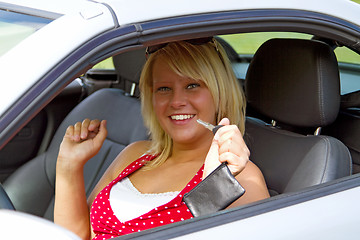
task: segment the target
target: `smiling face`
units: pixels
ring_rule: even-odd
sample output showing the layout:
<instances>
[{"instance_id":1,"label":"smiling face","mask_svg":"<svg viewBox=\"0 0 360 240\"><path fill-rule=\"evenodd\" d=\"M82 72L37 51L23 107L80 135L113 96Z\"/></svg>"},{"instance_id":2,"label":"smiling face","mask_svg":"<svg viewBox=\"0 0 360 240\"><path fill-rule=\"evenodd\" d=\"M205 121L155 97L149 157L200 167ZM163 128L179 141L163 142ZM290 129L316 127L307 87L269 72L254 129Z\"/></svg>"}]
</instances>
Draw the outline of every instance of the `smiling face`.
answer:
<instances>
[{"instance_id":1,"label":"smiling face","mask_svg":"<svg viewBox=\"0 0 360 240\"><path fill-rule=\"evenodd\" d=\"M194 45L185 41L172 42L149 55L140 77L140 84L142 111L144 122L150 133L151 145L150 151L155 154L159 154L158 158L148 164L149 169L162 164L173 154L176 147L191 149L208 148L213 137L212 132L199 125L195 120L200 119L215 124L225 117L229 118L231 124L238 125L240 130L244 133L245 105L245 99L225 51L213 38L213 41L199 45Z\"/></svg>"},{"instance_id":2,"label":"smiling face","mask_svg":"<svg viewBox=\"0 0 360 240\"><path fill-rule=\"evenodd\" d=\"M203 81L194 80L190 78L177 75L171 69L162 59L158 59L154 64L153 69L153 84L152 89L153 93L152 102L155 113L161 126L168 135L172 138L174 143L180 143L184 144L189 143L193 143L204 137L208 139L212 133L208 130L198 124L195 120L200 119L216 125L215 119L216 111L213 98L209 90Z\"/></svg>"}]
</instances>

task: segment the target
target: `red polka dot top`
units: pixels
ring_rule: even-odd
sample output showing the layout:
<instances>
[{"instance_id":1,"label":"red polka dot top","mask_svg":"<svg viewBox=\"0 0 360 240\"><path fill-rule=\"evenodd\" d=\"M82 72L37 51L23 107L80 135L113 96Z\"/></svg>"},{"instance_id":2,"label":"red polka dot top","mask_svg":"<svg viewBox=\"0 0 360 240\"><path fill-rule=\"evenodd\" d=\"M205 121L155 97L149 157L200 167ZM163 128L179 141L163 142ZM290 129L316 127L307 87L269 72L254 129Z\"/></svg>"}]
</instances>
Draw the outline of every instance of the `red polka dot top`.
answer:
<instances>
[{"instance_id":1,"label":"red polka dot top","mask_svg":"<svg viewBox=\"0 0 360 240\"><path fill-rule=\"evenodd\" d=\"M116 183L142 167L146 162L152 160L156 157L152 155L143 155L124 169L116 179L109 183L95 198L91 208L90 215L91 224L95 235L94 240L103 240L112 238L131 233L138 232L151 228L161 226L167 224L185 220L193 217L186 205L182 200L184 194L188 192L196 186L201 180L203 166L186 186L176 197L166 204L156 207L148 212L138 217L125 222L122 222L115 216L110 204L109 198L111 189Z\"/></svg>"}]
</instances>

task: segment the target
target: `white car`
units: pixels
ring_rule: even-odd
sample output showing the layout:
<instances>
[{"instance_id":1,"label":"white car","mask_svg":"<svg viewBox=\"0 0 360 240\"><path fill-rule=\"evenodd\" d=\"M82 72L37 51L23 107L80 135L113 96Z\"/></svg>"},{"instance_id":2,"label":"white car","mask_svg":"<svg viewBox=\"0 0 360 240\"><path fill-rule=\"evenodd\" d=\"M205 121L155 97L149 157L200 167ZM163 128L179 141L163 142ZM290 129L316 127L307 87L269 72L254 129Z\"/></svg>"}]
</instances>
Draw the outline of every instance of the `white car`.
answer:
<instances>
[{"instance_id":1,"label":"white car","mask_svg":"<svg viewBox=\"0 0 360 240\"><path fill-rule=\"evenodd\" d=\"M0 0L0 76L2 84L0 91L0 172L0 211L1 239L17 239L13 231L21 232L22 226L34 226L26 228L27 238L51 239L62 234L63 238L76 239L74 235L52 224L53 213L56 154L66 126L84 118L108 119L109 135L100 153L88 162L84 170L87 193L89 193L116 155L129 143L149 137L142 122L137 84L142 65L145 61L145 48L160 43L213 36L218 39L227 52L237 78L244 87L248 102L245 139L251 151L250 159L259 166L265 177L271 198L236 208L116 238L118 239L359 239L358 224L360 217L360 55L360 5L354 1L342 0L265 0L181 1L65 0L57 1L35 0ZM40 236L38 231L47 233Z\"/></svg>"}]
</instances>

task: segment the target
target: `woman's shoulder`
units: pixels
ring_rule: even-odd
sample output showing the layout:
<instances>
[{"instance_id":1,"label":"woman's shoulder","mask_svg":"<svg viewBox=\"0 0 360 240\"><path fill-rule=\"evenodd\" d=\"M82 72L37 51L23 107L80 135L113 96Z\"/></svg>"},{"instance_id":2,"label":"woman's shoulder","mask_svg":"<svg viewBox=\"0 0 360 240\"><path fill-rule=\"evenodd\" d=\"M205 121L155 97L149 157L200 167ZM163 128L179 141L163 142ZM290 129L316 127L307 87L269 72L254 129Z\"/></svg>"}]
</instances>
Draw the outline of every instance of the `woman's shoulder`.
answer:
<instances>
[{"instance_id":1,"label":"woman's shoulder","mask_svg":"<svg viewBox=\"0 0 360 240\"><path fill-rule=\"evenodd\" d=\"M116 176L124 169L130 164L135 161L139 158L144 154L149 151L151 146L151 141L147 141L143 140L145 141L138 141L130 144L121 151L115 159L112 164L112 168L114 171L112 175L114 176L112 177Z\"/></svg>"},{"instance_id":2,"label":"woman's shoulder","mask_svg":"<svg viewBox=\"0 0 360 240\"><path fill-rule=\"evenodd\" d=\"M126 155L132 159L135 160L142 156L142 155L148 153L151 147L151 141L145 140L141 141L139 141L129 144L119 155L119 156L123 154ZM129 161L129 163L133 162L134 161Z\"/></svg>"}]
</instances>

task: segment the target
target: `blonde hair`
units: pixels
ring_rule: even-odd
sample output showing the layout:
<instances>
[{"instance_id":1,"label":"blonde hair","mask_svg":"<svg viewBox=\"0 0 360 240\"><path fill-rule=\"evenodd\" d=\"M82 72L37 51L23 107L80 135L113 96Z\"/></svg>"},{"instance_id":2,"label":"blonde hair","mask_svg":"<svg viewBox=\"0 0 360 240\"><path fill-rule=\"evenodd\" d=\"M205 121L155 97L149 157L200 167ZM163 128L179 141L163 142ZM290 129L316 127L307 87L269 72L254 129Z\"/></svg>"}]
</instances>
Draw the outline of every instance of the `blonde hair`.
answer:
<instances>
[{"instance_id":1,"label":"blonde hair","mask_svg":"<svg viewBox=\"0 0 360 240\"><path fill-rule=\"evenodd\" d=\"M149 131L152 142L150 152L153 154L158 154L157 158L147 164L144 170L161 165L172 154L172 140L168 134L163 130L158 121L152 103L152 82L153 66L156 60L160 58L166 62L173 71L180 76L203 81L208 88L213 98L217 112L216 121L218 122L225 117L229 118L230 123L238 126L242 134L244 134L245 126L245 113L246 103L244 94L236 78L232 69L231 64L222 46L214 39L206 44L194 45L185 41L173 42L169 44L150 55L144 66L140 79L140 85L142 109L145 124Z\"/></svg>"}]
</instances>

